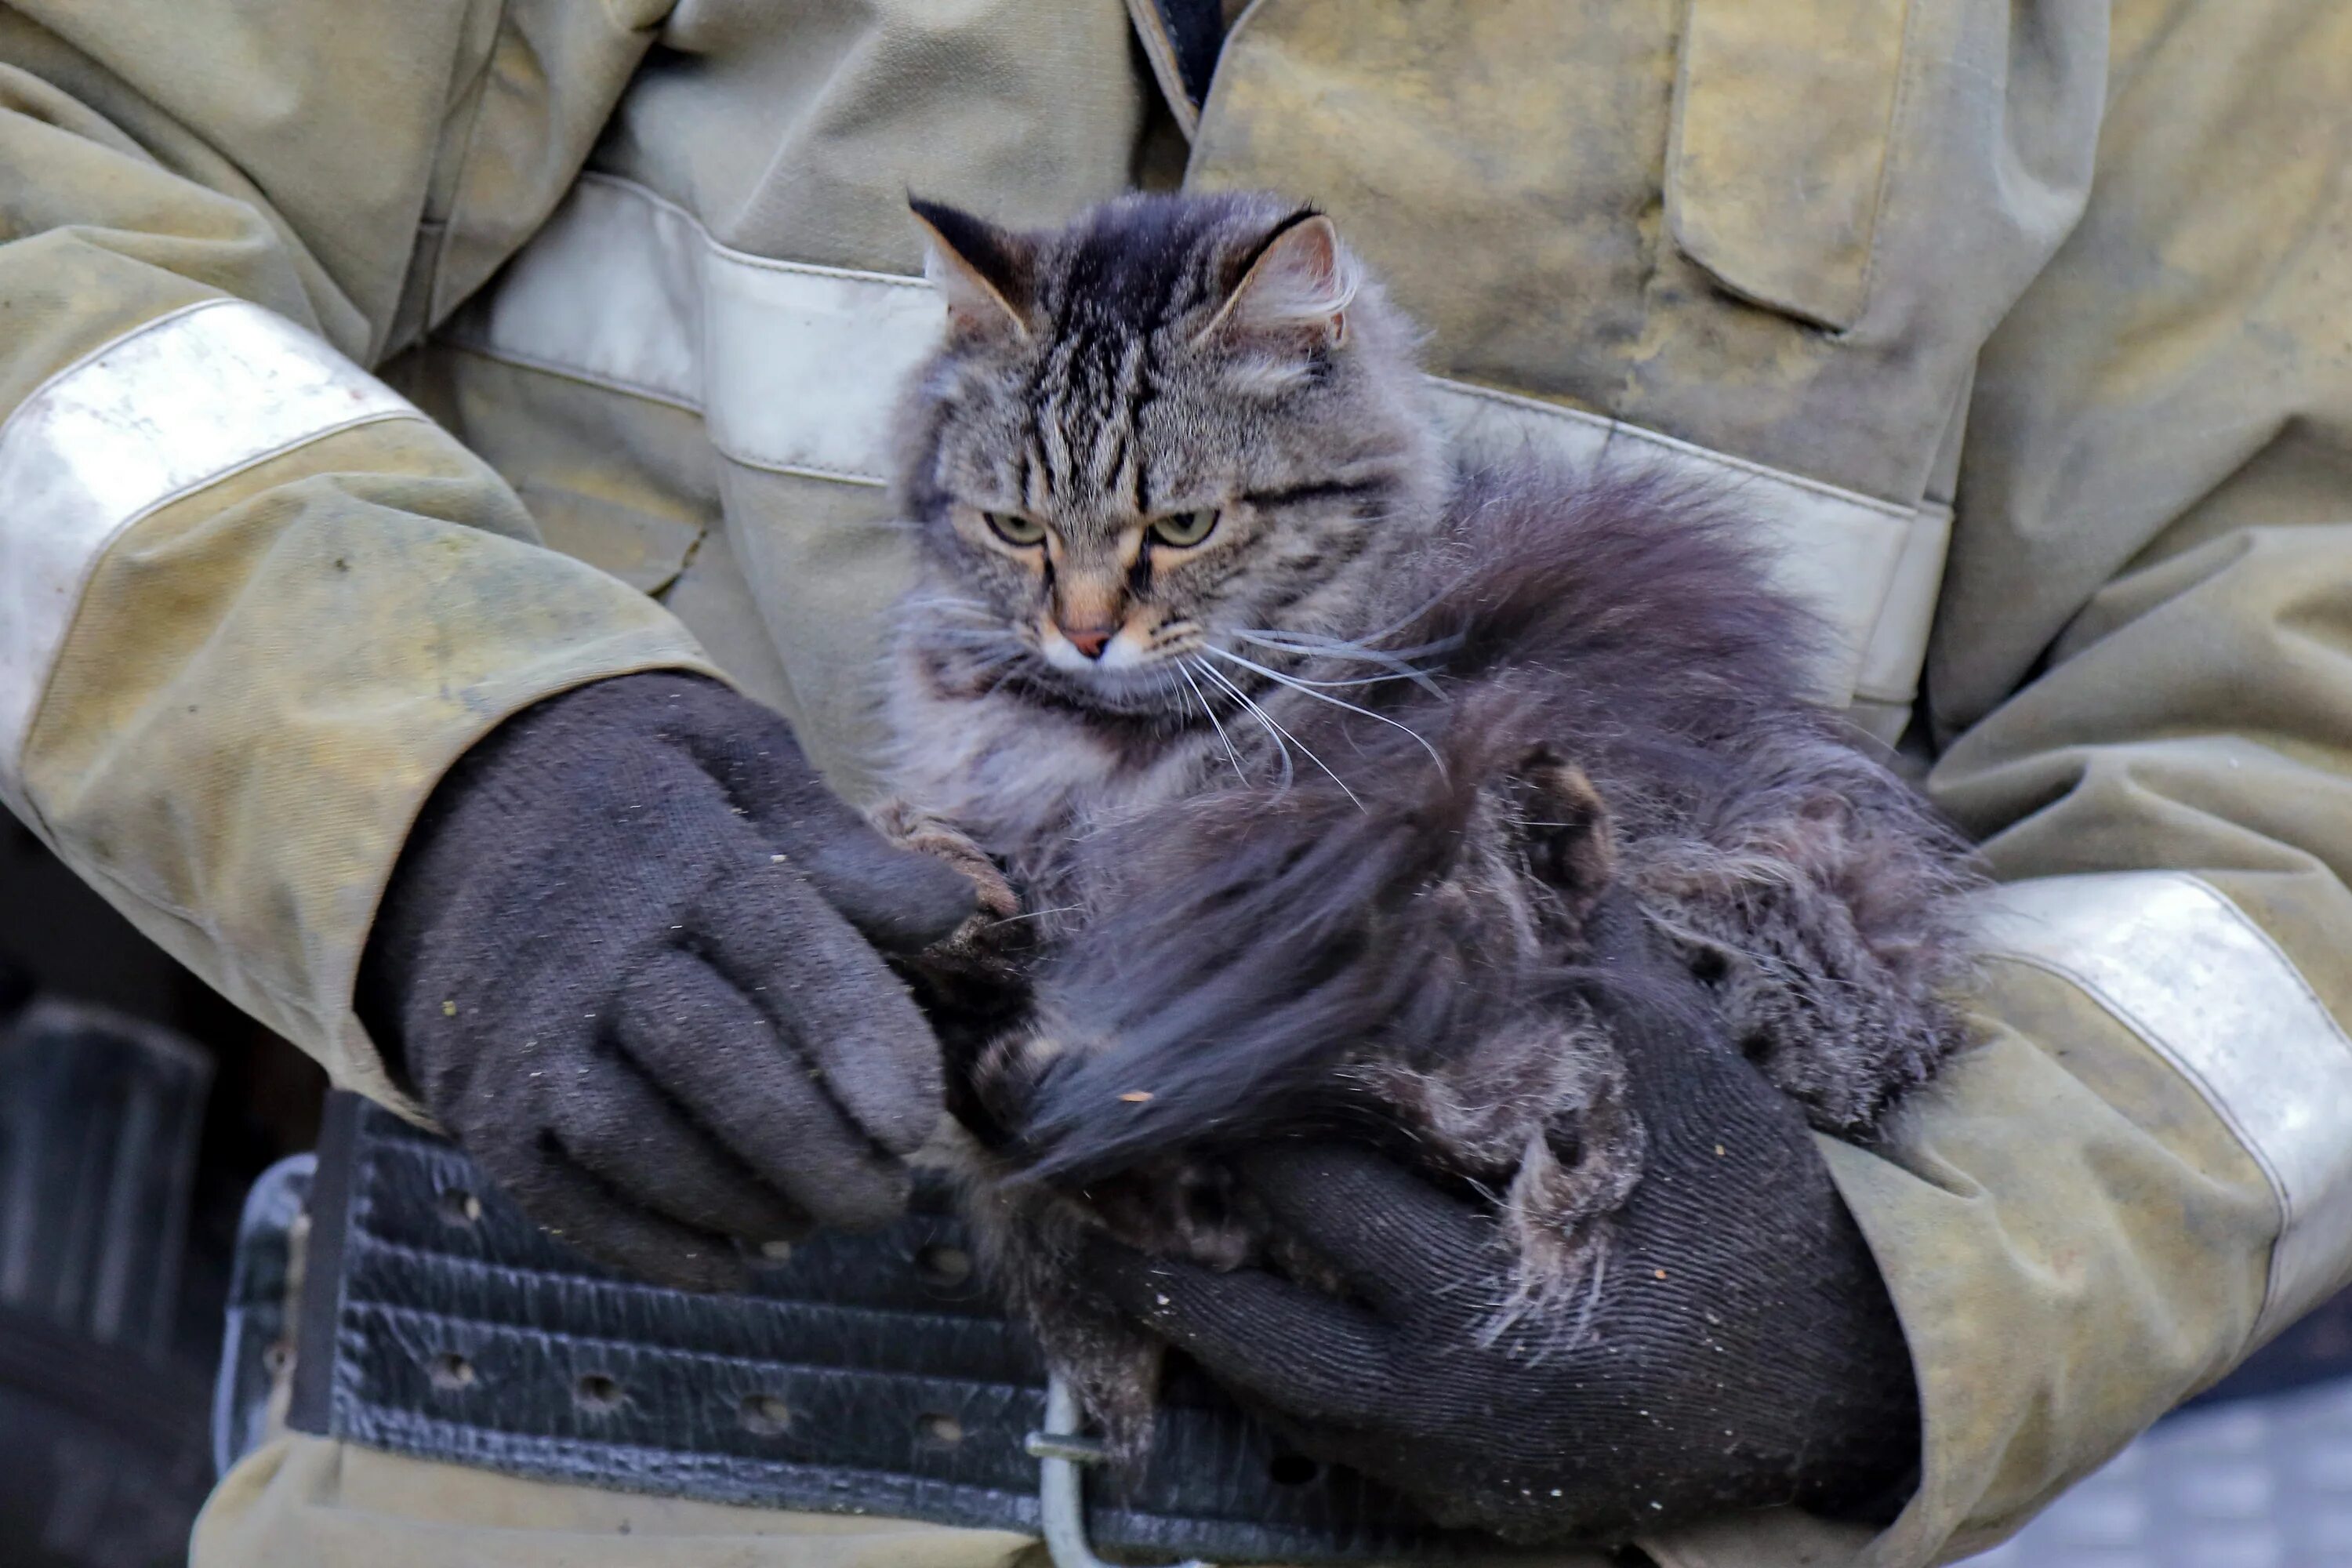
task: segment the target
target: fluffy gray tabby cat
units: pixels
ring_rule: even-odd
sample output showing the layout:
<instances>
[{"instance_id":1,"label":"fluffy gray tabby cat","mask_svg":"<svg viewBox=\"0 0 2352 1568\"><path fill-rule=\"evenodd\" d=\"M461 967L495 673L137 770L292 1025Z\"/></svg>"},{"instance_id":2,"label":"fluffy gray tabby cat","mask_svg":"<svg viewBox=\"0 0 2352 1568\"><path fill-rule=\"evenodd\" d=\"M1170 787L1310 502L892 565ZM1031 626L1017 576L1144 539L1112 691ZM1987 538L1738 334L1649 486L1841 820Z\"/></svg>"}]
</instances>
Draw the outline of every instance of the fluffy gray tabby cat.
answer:
<instances>
[{"instance_id":1,"label":"fluffy gray tabby cat","mask_svg":"<svg viewBox=\"0 0 2352 1568\"><path fill-rule=\"evenodd\" d=\"M1826 1130L1860 1137L1963 1037L1946 995L1966 965L1948 912L1970 878L1958 842L1802 693L1814 627L1766 585L1733 510L1652 477L1450 471L1412 357L1412 333L1319 214L1261 195L1127 197L1053 233L1015 233L919 201L950 327L903 406L900 500L920 537L923 580L899 610L887 828L969 868L989 911L909 970L949 1047L958 1168L994 1277L1123 1446L1143 1440L1157 1376L1150 1344L1075 1286L1067 1260L1093 1226L1156 1252L1318 1273L1221 1180L1218 1150L1310 1127L1390 1141L1437 1180L1490 1194L1514 1291L1497 1314L1553 1314L1570 1337L1609 1263L1609 1217L1641 1177L1644 1133L1624 1106L1610 1014L1628 995L1695 974L1757 1065ZM1649 964L1594 962L1583 931L1605 901L1652 925Z\"/></svg>"}]
</instances>

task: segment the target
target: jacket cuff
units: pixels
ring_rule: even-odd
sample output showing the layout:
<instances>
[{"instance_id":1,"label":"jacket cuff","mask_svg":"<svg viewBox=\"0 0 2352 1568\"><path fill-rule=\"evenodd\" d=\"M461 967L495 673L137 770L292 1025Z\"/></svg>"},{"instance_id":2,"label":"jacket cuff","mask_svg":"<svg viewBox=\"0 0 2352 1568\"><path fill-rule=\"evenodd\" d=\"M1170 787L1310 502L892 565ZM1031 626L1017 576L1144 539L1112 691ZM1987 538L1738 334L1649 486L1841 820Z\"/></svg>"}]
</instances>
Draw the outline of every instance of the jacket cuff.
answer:
<instances>
[{"instance_id":1,"label":"jacket cuff","mask_svg":"<svg viewBox=\"0 0 2352 1568\"><path fill-rule=\"evenodd\" d=\"M2343 1116L2352 1105L2352 1040L2291 958L2264 929L2210 881L2180 872L2148 871L2040 879L2010 886L1990 901L1982 938L1988 952L2071 982L2191 1083L2261 1169L2280 1217L2253 1342L2266 1341L2336 1290L2352 1266L2352 1143Z\"/></svg>"},{"instance_id":2,"label":"jacket cuff","mask_svg":"<svg viewBox=\"0 0 2352 1568\"><path fill-rule=\"evenodd\" d=\"M1986 897L1979 933L1985 962L1980 1043L1898 1115L1883 1143L1867 1151L1823 1140L1832 1173L1879 1260L1913 1352L1923 1406L1923 1477L1906 1513L1861 1554L1867 1563L1912 1564L1963 1557L1995 1544L2183 1398L2222 1375L2254 1346L2343 1281L2352 1250L2352 1144L2342 1137L2342 1108L2352 1104L2352 1043L2273 938L2210 881L2184 873L2154 871L2046 878L2009 885Z\"/></svg>"}]
</instances>

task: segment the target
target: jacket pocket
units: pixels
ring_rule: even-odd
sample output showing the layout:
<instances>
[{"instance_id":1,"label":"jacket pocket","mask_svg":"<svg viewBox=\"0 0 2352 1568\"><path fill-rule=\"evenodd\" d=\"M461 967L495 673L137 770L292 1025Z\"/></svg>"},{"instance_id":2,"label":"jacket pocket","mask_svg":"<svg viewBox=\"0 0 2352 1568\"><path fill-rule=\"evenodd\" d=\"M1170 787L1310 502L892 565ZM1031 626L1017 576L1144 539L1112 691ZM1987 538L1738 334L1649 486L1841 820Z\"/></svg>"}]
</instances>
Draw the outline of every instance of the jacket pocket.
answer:
<instances>
[{"instance_id":1,"label":"jacket pocket","mask_svg":"<svg viewBox=\"0 0 2352 1568\"><path fill-rule=\"evenodd\" d=\"M1817 325L1841 331L1856 324L1867 304L1889 161L1906 94L1906 37L1912 0L1689 0L1664 184L1667 224L1676 247L1735 295Z\"/></svg>"}]
</instances>

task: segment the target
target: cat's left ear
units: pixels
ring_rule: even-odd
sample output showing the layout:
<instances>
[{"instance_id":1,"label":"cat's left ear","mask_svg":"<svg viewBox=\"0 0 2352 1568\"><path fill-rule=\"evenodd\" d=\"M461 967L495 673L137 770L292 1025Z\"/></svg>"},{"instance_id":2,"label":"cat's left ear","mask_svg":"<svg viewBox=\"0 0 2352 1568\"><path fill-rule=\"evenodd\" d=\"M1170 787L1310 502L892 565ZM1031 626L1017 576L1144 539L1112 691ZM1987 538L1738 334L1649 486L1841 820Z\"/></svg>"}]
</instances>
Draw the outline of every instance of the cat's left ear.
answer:
<instances>
[{"instance_id":1,"label":"cat's left ear","mask_svg":"<svg viewBox=\"0 0 2352 1568\"><path fill-rule=\"evenodd\" d=\"M910 195L908 203L927 240L926 276L940 291L947 303L951 329L982 335L1003 334L1024 339L1031 333L1029 316L1034 296L1034 247L1025 237L1010 233L959 209Z\"/></svg>"},{"instance_id":2,"label":"cat's left ear","mask_svg":"<svg viewBox=\"0 0 2352 1568\"><path fill-rule=\"evenodd\" d=\"M1334 347L1346 342L1349 329L1348 311L1361 284L1360 266L1342 244L1329 217L1305 207L1283 219L1245 259L1238 279L1198 342L1221 334L1246 337L1296 337Z\"/></svg>"}]
</instances>

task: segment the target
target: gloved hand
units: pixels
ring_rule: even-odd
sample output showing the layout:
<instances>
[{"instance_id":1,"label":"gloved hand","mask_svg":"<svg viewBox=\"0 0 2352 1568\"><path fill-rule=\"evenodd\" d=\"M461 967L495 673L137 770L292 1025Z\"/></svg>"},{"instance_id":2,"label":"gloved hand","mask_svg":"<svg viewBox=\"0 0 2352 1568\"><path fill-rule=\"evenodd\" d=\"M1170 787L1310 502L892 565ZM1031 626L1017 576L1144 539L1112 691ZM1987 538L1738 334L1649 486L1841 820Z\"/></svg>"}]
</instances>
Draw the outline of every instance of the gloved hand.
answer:
<instances>
[{"instance_id":1,"label":"gloved hand","mask_svg":"<svg viewBox=\"0 0 2352 1568\"><path fill-rule=\"evenodd\" d=\"M1122 1309L1184 1351L1313 1456L1349 1465L1411 1494L1438 1519L1530 1542L1606 1538L1780 1502L1870 1517L1897 1508L1917 1466L1919 1408L1906 1344L1882 1281L1800 1114L1692 1007L1651 1001L1617 1020L1633 1100L1650 1134L1646 1175L1618 1218L1615 1244L1598 1290L1513 1322L1496 1310L1509 1292L1508 1263L1483 1214L1363 1147L1280 1145L1242 1157L1239 1175L1276 1221L1337 1268L1357 1299L1344 1301L1260 1271L1215 1272L1097 1242L1087 1272Z\"/></svg>"},{"instance_id":2,"label":"gloved hand","mask_svg":"<svg viewBox=\"0 0 2352 1568\"><path fill-rule=\"evenodd\" d=\"M974 910L971 885L940 860L892 847L821 784L781 718L714 682L679 673L612 678L551 699L509 720L469 751L439 785L404 849L362 960L359 1011L395 1073L527 1214L583 1251L656 1280L697 1289L740 1287L745 1267L729 1238L787 1239L817 1224L871 1226L899 1212L910 1185L903 1162L932 1131L943 1107L938 1048L924 1021L874 946L912 951L943 936Z\"/></svg>"}]
</instances>

